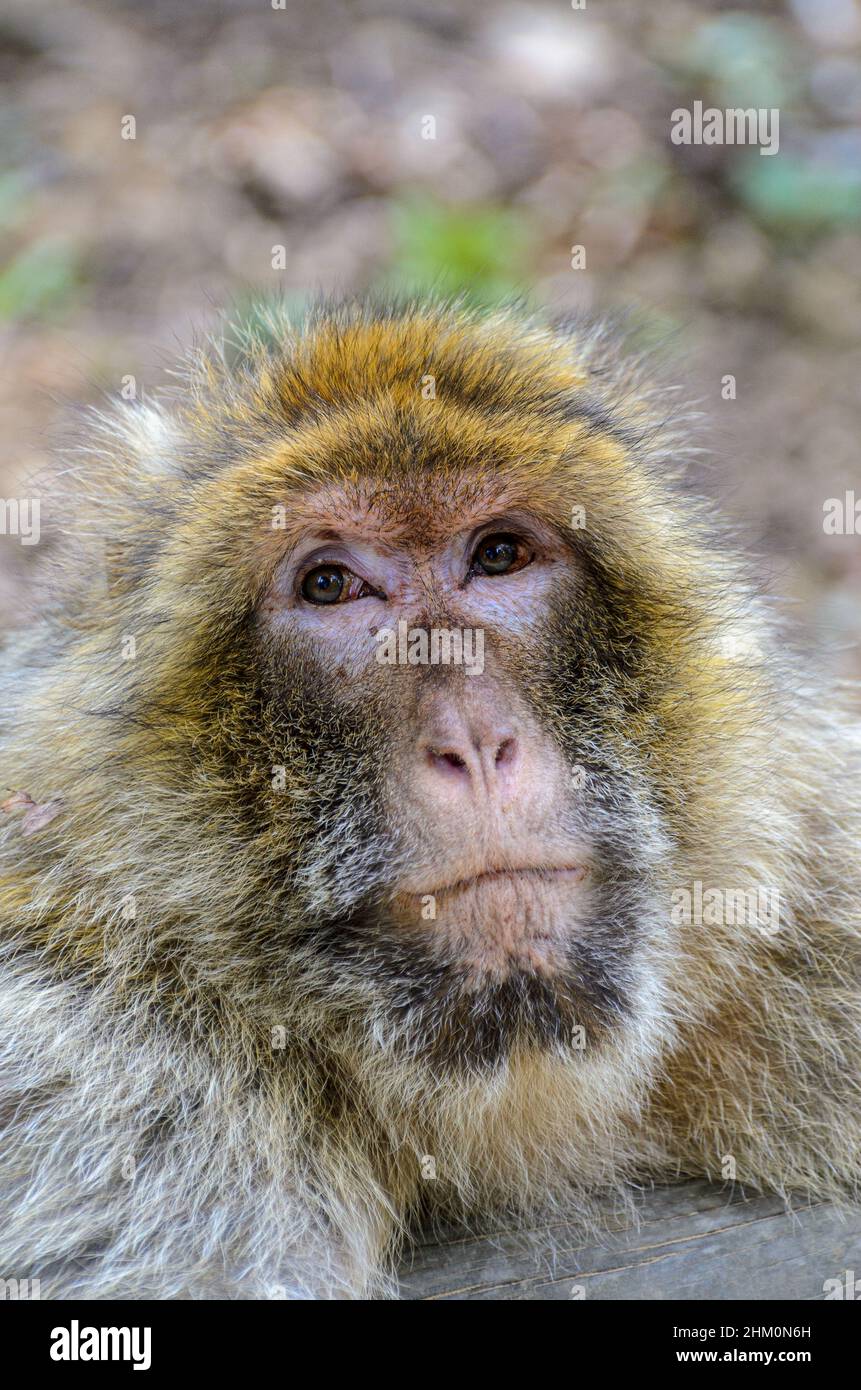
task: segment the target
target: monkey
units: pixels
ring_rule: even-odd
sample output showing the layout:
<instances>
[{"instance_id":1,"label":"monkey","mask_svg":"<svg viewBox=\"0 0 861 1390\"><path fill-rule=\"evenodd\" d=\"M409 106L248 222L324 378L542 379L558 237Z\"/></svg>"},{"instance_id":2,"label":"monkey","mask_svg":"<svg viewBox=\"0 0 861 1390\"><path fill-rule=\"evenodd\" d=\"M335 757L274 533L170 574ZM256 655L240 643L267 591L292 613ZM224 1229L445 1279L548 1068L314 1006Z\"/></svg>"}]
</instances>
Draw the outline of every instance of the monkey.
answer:
<instances>
[{"instance_id":1,"label":"monkey","mask_svg":"<svg viewBox=\"0 0 861 1390\"><path fill-rule=\"evenodd\" d=\"M633 1213L643 1184L697 1176L782 1194L852 1202L861 1188L860 751L850 692L824 685L797 654L732 529L690 482L691 419L654 370L605 325L439 300L356 300L315 305L299 321L275 304L255 327L196 345L176 386L156 397L89 413L61 512L67 533L33 620L6 642L2 675L4 802L0 872L0 1127L0 1275L39 1278L45 1298L396 1298L398 1261L423 1225L560 1212L589 1228L611 1200Z\"/></svg>"}]
</instances>

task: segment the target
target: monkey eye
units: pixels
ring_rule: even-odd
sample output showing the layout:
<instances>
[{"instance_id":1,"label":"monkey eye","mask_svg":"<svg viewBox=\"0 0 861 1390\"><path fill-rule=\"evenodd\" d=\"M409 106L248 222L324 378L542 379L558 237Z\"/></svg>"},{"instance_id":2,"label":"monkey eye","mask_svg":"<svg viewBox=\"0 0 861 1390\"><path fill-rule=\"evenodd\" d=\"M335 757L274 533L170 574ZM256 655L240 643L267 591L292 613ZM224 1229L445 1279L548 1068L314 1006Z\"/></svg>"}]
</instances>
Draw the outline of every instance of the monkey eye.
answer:
<instances>
[{"instance_id":1,"label":"monkey eye","mask_svg":"<svg viewBox=\"0 0 861 1390\"><path fill-rule=\"evenodd\" d=\"M492 576L515 572L528 564L531 558L524 542L515 535L508 533L486 535L478 544L472 558L470 573Z\"/></svg>"},{"instance_id":2,"label":"monkey eye","mask_svg":"<svg viewBox=\"0 0 861 1390\"><path fill-rule=\"evenodd\" d=\"M330 563L316 566L306 573L301 583L300 592L303 599L310 603L321 606L332 605L375 595L376 591L362 579L344 566Z\"/></svg>"}]
</instances>

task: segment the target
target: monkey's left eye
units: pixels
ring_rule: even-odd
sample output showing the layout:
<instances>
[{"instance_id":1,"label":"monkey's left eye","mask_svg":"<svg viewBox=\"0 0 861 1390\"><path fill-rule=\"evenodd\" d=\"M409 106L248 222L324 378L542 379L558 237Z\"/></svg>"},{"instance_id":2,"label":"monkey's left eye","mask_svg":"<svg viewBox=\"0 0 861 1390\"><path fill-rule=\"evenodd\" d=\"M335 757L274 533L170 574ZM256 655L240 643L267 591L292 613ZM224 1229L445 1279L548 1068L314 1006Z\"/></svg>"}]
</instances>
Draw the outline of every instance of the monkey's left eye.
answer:
<instances>
[{"instance_id":1,"label":"monkey's left eye","mask_svg":"<svg viewBox=\"0 0 861 1390\"><path fill-rule=\"evenodd\" d=\"M470 573L493 576L515 572L528 564L531 557L527 548L523 541L515 535L507 533L487 535L479 543L473 555Z\"/></svg>"},{"instance_id":2,"label":"monkey's left eye","mask_svg":"<svg viewBox=\"0 0 861 1390\"><path fill-rule=\"evenodd\" d=\"M376 592L362 579L344 566L333 564L321 564L308 571L301 583L300 590L302 598L308 602L320 606L337 604L372 595Z\"/></svg>"}]
</instances>

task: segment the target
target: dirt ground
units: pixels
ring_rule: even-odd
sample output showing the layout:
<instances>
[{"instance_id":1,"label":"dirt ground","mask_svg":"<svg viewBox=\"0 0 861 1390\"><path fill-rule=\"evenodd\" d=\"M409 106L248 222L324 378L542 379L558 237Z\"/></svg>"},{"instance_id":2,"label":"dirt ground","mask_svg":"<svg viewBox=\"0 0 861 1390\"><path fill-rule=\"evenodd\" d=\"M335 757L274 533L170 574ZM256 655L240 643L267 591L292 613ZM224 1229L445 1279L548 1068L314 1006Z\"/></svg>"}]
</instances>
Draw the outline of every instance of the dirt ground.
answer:
<instances>
[{"instance_id":1,"label":"dirt ground","mask_svg":"<svg viewBox=\"0 0 861 1390\"><path fill-rule=\"evenodd\" d=\"M700 400L705 416L702 480L762 556L766 583L789 600L815 659L861 674L861 534L825 534L822 507L854 487L861 501L859 366L861 362L861 14L853 0L802 0L744 6L665 0L660 3L478 3L473 0L393 0L387 3L274 0L4 0L0 7L0 72L6 91L0 130L6 153L0 184L0 493L25 496L68 420L71 403L97 401L134 375L139 393L157 390L173 357L224 306L271 287L299 301L310 293L396 286L463 287L485 299L519 290L554 309L629 310L636 338L659 345L674 378ZM670 141L672 111L694 104L780 110L779 151ZM4 536L0 548L0 599L9 620L39 550ZM585 249L585 268L571 268L573 245ZM735 377L736 399L724 399L726 376Z\"/></svg>"}]
</instances>

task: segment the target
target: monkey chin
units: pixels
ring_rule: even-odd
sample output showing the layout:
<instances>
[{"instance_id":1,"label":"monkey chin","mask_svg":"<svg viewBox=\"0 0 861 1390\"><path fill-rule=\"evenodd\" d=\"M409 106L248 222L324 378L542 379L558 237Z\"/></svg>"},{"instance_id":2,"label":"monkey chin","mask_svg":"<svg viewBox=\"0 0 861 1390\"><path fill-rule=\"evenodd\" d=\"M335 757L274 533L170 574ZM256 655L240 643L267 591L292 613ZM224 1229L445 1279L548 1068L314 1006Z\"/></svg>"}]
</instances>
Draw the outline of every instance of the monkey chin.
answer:
<instances>
[{"instance_id":1,"label":"monkey chin","mask_svg":"<svg viewBox=\"0 0 861 1390\"><path fill-rule=\"evenodd\" d=\"M535 975L549 979L567 970L569 944L586 921L586 867L544 868L492 869L421 894L402 892L395 897L395 920L420 932L434 955L460 968L466 991L477 991L489 984L501 983L514 974Z\"/></svg>"},{"instance_id":2,"label":"monkey chin","mask_svg":"<svg viewBox=\"0 0 861 1390\"><path fill-rule=\"evenodd\" d=\"M632 978L625 953L615 942L608 952L605 939L609 928L626 935L621 918L606 908L593 867L490 869L470 877L449 878L431 894L428 878L419 894L415 880L403 885L389 908L388 939L394 948L390 1015L395 1046L435 1070L477 1073L506 1065L514 1056L552 1051L583 1060L584 1039L588 1039L588 1057L593 1057L630 1013ZM378 948L373 959L379 973L386 957Z\"/></svg>"}]
</instances>

